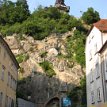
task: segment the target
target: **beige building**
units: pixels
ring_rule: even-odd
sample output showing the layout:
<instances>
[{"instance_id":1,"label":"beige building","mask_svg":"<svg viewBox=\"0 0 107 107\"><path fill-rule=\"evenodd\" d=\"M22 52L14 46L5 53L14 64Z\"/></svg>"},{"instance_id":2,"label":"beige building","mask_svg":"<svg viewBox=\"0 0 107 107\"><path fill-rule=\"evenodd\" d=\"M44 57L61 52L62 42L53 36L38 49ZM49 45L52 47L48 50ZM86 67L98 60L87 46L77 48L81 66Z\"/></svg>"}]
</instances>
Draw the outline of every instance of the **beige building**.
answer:
<instances>
[{"instance_id":1,"label":"beige building","mask_svg":"<svg viewBox=\"0 0 107 107\"><path fill-rule=\"evenodd\" d=\"M0 35L0 107L16 107L16 90L17 82L18 74L18 70L19 66L15 58L15 57L11 51L9 47L2 37Z\"/></svg>"},{"instance_id":2,"label":"beige building","mask_svg":"<svg viewBox=\"0 0 107 107\"><path fill-rule=\"evenodd\" d=\"M101 19L101 20L93 24L93 25L90 31L89 32L86 42L86 48L85 52L86 58L86 77L87 83L86 81L87 85L86 83L87 89L87 107L92 107L90 106L97 107L104 107L104 105L107 101L107 89L105 77L107 77L107 74L105 70L106 66L105 68L105 64L104 62L106 58L104 59L105 56L107 57L106 55L102 55L106 53L107 51L104 47L105 47L105 46L107 39L107 19ZM105 52L103 51L102 52L103 48L105 49L105 51ZM106 105L105 107L107 107Z\"/></svg>"}]
</instances>

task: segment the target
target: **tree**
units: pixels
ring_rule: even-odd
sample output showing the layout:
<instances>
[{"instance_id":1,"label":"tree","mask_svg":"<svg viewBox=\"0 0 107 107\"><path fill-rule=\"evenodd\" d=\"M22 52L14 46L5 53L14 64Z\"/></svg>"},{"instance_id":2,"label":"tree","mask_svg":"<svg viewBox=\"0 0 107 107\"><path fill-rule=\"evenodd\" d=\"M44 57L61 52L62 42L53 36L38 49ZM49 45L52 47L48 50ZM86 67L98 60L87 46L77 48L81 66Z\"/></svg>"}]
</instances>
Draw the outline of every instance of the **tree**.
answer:
<instances>
[{"instance_id":1,"label":"tree","mask_svg":"<svg viewBox=\"0 0 107 107\"><path fill-rule=\"evenodd\" d=\"M17 0L16 5L16 9L18 17L17 21L20 22L22 22L27 19L30 15L30 13L28 5L26 0Z\"/></svg>"},{"instance_id":2,"label":"tree","mask_svg":"<svg viewBox=\"0 0 107 107\"><path fill-rule=\"evenodd\" d=\"M87 103L86 92L86 77L84 76L80 81L80 86L78 86L73 89L72 89L70 93L68 93L68 98L69 96L72 100L72 103L73 101L72 107L77 107L78 105L79 104L80 104L79 107L86 107Z\"/></svg>"},{"instance_id":3,"label":"tree","mask_svg":"<svg viewBox=\"0 0 107 107\"><path fill-rule=\"evenodd\" d=\"M28 5L26 0L19 0L15 3L11 1L5 0L1 1L3 0L0 0L0 24L3 25L10 24L11 25L17 23L15 22L20 22L20 23L27 19L30 15L29 8L28 10Z\"/></svg>"},{"instance_id":4,"label":"tree","mask_svg":"<svg viewBox=\"0 0 107 107\"><path fill-rule=\"evenodd\" d=\"M90 8L89 7L87 11L83 13L82 17L83 21L87 24L91 24L96 22L101 19L100 18L100 17L98 12L96 11L91 7Z\"/></svg>"}]
</instances>

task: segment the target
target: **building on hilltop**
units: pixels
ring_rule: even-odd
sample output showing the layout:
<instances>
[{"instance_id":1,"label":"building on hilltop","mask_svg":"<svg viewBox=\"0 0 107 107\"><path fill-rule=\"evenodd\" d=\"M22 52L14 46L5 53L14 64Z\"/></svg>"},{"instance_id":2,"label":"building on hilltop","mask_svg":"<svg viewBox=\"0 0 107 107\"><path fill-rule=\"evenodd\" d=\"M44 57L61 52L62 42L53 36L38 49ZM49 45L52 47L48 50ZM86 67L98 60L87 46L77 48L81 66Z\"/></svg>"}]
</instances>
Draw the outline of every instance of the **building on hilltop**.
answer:
<instances>
[{"instance_id":1,"label":"building on hilltop","mask_svg":"<svg viewBox=\"0 0 107 107\"><path fill-rule=\"evenodd\" d=\"M55 7L59 9L60 11L65 12L69 12L70 10L70 6L66 6L64 2L64 0L56 0L55 5Z\"/></svg>"},{"instance_id":2,"label":"building on hilltop","mask_svg":"<svg viewBox=\"0 0 107 107\"><path fill-rule=\"evenodd\" d=\"M9 47L5 41L2 37L1 35L0 37L0 107L16 107L16 90L17 82L18 74L18 70L19 66L17 61L16 61L15 57L11 51Z\"/></svg>"},{"instance_id":3,"label":"building on hilltop","mask_svg":"<svg viewBox=\"0 0 107 107\"><path fill-rule=\"evenodd\" d=\"M95 107L99 106L100 107L100 106L104 107L105 102L107 102L107 64L106 66L107 62L107 19L101 19L101 20L93 24L93 27L92 25L90 32L89 30L88 36L86 42L86 48L85 52L86 58L86 77L87 83L86 81L87 85L86 85L87 87L87 107L95 106ZM105 106L107 106L106 104Z\"/></svg>"}]
</instances>

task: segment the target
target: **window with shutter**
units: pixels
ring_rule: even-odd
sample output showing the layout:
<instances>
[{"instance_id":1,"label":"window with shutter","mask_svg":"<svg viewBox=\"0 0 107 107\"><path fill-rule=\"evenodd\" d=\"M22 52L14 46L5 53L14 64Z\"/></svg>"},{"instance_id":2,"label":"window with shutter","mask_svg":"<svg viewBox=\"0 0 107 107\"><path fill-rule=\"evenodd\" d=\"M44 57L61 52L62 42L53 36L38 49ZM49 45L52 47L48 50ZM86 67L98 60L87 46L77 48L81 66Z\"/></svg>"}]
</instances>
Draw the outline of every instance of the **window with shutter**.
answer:
<instances>
[{"instance_id":1,"label":"window with shutter","mask_svg":"<svg viewBox=\"0 0 107 107\"><path fill-rule=\"evenodd\" d=\"M94 104L95 103L94 92L93 90L91 93L91 103Z\"/></svg>"},{"instance_id":2,"label":"window with shutter","mask_svg":"<svg viewBox=\"0 0 107 107\"><path fill-rule=\"evenodd\" d=\"M101 90L100 86L97 90L97 101L100 102L101 102Z\"/></svg>"},{"instance_id":3,"label":"window with shutter","mask_svg":"<svg viewBox=\"0 0 107 107\"><path fill-rule=\"evenodd\" d=\"M95 66L96 72L96 78L97 80L100 76L99 65L98 61Z\"/></svg>"}]
</instances>

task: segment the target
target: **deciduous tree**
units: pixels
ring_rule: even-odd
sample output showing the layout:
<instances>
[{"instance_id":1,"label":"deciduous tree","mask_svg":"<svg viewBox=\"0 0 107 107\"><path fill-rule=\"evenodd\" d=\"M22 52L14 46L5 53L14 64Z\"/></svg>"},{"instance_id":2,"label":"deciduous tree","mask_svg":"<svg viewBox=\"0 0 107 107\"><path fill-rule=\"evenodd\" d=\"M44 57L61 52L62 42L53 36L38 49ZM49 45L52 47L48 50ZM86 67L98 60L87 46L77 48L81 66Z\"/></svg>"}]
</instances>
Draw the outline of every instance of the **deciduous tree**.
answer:
<instances>
[{"instance_id":1,"label":"deciduous tree","mask_svg":"<svg viewBox=\"0 0 107 107\"><path fill-rule=\"evenodd\" d=\"M83 13L82 17L83 21L87 24L91 24L96 22L101 19L100 18L100 17L98 12L96 11L91 7L90 8L89 7L87 11Z\"/></svg>"}]
</instances>

